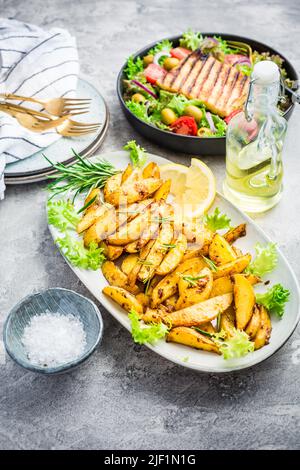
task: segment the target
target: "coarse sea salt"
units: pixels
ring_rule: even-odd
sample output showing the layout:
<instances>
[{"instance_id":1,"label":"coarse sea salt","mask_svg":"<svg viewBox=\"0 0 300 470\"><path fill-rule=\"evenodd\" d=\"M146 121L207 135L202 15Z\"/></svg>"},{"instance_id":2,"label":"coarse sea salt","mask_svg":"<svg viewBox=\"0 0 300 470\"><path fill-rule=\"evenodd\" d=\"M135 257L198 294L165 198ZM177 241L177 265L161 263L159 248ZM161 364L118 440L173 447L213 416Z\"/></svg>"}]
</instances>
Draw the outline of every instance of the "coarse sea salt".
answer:
<instances>
[{"instance_id":1,"label":"coarse sea salt","mask_svg":"<svg viewBox=\"0 0 300 470\"><path fill-rule=\"evenodd\" d=\"M24 329L22 341L31 364L46 367L53 367L67 363L77 359L84 351L86 344L86 335L81 321L72 315L62 315L58 313L45 312L39 315L33 316L29 324Z\"/></svg>"}]
</instances>

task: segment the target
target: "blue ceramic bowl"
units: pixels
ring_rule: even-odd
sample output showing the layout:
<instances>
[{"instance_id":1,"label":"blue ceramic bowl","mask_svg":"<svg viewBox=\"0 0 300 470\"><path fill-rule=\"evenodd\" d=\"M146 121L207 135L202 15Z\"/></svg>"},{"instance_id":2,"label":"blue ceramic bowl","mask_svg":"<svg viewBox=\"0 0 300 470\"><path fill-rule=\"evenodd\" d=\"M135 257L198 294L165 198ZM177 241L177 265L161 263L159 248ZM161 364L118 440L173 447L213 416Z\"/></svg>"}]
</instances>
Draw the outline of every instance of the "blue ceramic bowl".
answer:
<instances>
[{"instance_id":1,"label":"blue ceramic bowl","mask_svg":"<svg viewBox=\"0 0 300 470\"><path fill-rule=\"evenodd\" d=\"M101 340L103 331L103 323L100 311L92 301L85 297L70 290L59 288L52 288L38 293L29 295L19 302L10 312L4 325L3 338L5 347L8 354L16 363L29 370L45 374L52 374L61 373L72 369L83 363L95 350ZM82 322L86 335L86 345L85 350L81 356L72 362L65 363L55 367L42 367L34 365L29 361L24 347L21 341L24 329L34 315L44 313L47 311L66 315L70 314L76 317Z\"/></svg>"}]
</instances>

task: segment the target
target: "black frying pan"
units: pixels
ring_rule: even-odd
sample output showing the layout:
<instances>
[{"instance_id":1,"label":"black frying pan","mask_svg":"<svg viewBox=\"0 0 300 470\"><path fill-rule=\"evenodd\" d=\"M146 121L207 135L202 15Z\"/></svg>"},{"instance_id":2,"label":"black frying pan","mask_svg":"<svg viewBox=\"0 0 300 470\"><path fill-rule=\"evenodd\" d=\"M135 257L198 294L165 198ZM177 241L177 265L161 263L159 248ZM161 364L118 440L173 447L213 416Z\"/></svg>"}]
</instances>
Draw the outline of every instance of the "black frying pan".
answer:
<instances>
[{"instance_id":1,"label":"black frying pan","mask_svg":"<svg viewBox=\"0 0 300 470\"><path fill-rule=\"evenodd\" d=\"M221 155L225 154L225 137L221 137L201 138L197 137L180 135L165 131L144 122L138 118L127 108L123 99L123 85L125 63L119 73L117 80L117 92L123 112L128 120L137 131L145 137L154 142L160 145L176 151L192 154L207 155ZM278 51L263 43L245 37L215 32L203 33L203 36L220 36L226 40L227 39L248 43L251 47L259 52L268 52L280 55L284 60L284 66L287 72L288 77L293 80L298 80L298 75L291 63ZM156 41L135 53L134 57L146 55L147 51L156 45L160 41ZM293 112L294 106L293 101L283 115L288 120ZM180 36L168 38L175 46L179 45Z\"/></svg>"}]
</instances>

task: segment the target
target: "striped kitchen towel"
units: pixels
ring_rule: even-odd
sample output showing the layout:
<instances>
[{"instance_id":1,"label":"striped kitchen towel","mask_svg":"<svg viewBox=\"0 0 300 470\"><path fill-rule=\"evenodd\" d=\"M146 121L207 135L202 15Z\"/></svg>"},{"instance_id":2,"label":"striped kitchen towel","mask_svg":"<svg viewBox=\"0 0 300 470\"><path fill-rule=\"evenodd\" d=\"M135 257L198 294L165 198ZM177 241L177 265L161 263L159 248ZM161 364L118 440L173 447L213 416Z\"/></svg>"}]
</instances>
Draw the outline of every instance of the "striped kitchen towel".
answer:
<instances>
[{"instance_id":1,"label":"striped kitchen towel","mask_svg":"<svg viewBox=\"0 0 300 470\"><path fill-rule=\"evenodd\" d=\"M43 99L61 96L75 97L79 70L78 56L75 38L70 35L68 31L56 28L46 31L37 26L10 19L0 18L0 93L11 93ZM25 129L18 124L16 120L0 111L0 199L4 198L4 172L5 164L26 158L56 141L60 136L54 130L39 134L34 133ZM26 106L31 107L30 103L26 101ZM21 102L14 101L14 103L21 104Z\"/></svg>"}]
</instances>

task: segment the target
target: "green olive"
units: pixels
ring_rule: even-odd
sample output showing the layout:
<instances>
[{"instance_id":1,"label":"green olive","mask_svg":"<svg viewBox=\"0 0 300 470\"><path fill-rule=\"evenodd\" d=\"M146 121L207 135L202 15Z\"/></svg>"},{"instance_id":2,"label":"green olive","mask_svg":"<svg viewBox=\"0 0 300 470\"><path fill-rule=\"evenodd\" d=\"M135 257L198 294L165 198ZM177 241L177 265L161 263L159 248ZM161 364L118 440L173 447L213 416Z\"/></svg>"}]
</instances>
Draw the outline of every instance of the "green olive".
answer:
<instances>
[{"instance_id":1,"label":"green olive","mask_svg":"<svg viewBox=\"0 0 300 470\"><path fill-rule=\"evenodd\" d=\"M212 130L211 132L210 128L206 127L200 127L198 130L197 135L200 137L208 136L212 135Z\"/></svg>"},{"instance_id":2,"label":"green olive","mask_svg":"<svg viewBox=\"0 0 300 470\"><path fill-rule=\"evenodd\" d=\"M161 112L161 120L162 120L164 124L169 125L176 121L177 117L174 111L169 108L164 108Z\"/></svg>"},{"instance_id":3,"label":"green olive","mask_svg":"<svg viewBox=\"0 0 300 470\"><path fill-rule=\"evenodd\" d=\"M179 59L172 57L168 57L164 60L163 64L164 68L169 71L170 70L174 68L178 65L179 61Z\"/></svg>"},{"instance_id":4,"label":"green olive","mask_svg":"<svg viewBox=\"0 0 300 470\"><path fill-rule=\"evenodd\" d=\"M184 114L192 117L199 123L201 120L203 116L201 109L194 105L188 105L184 110Z\"/></svg>"},{"instance_id":5,"label":"green olive","mask_svg":"<svg viewBox=\"0 0 300 470\"><path fill-rule=\"evenodd\" d=\"M151 54L147 55L143 57L143 62L144 66L147 66L153 62L153 60L154 56Z\"/></svg>"},{"instance_id":6,"label":"green olive","mask_svg":"<svg viewBox=\"0 0 300 470\"><path fill-rule=\"evenodd\" d=\"M133 98L131 98L133 102L138 103L143 103L146 99L143 95L139 93L135 93L132 97Z\"/></svg>"}]
</instances>

